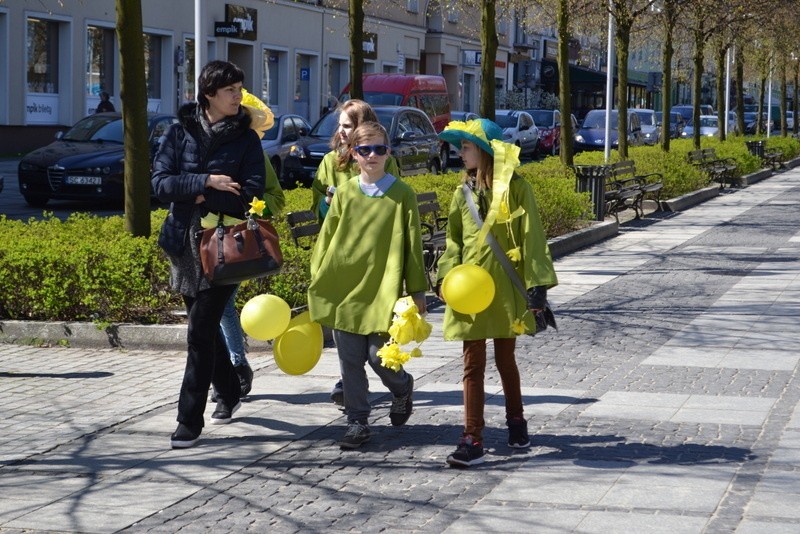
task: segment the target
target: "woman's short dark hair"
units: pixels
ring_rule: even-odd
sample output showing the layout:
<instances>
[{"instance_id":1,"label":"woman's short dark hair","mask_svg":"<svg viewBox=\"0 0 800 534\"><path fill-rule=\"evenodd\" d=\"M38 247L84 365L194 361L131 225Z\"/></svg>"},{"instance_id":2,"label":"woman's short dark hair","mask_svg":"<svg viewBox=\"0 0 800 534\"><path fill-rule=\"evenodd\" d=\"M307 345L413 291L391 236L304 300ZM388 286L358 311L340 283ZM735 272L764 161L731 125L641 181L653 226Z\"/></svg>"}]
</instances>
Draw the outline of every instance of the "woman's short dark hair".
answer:
<instances>
[{"instance_id":1,"label":"woman's short dark hair","mask_svg":"<svg viewBox=\"0 0 800 534\"><path fill-rule=\"evenodd\" d=\"M198 80L197 100L202 109L208 109L209 103L207 96L214 96L218 89L230 86L244 81L244 72L237 65L226 61L216 60L208 63L203 67Z\"/></svg>"}]
</instances>

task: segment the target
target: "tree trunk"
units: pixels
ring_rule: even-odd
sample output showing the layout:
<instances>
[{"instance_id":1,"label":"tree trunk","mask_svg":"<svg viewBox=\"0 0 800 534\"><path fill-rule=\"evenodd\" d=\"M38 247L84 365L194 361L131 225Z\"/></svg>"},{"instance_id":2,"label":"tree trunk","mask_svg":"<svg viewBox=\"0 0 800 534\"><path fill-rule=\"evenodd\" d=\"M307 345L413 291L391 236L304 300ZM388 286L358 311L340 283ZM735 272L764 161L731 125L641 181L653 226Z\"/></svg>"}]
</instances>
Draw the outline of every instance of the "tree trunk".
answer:
<instances>
[{"instance_id":1,"label":"tree trunk","mask_svg":"<svg viewBox=\"0 0 800 534\"><path fill-rule=\"evenodd\" d=\"M737 119L740 133L744 135L745 126L744 119L744 70L743 47L739 46L735 54L736 76L736 95L737 93L736 107Z\"/></svg>"},{"instance_id":2,"label":"tree trunk","mask_svg":"<svg viewBox=\"0 0 800 534\"><path fill-rule=\"evenodd\" d=\"M718 132L718 138L722 141L726 140L726 133L728 122L728 117L726 116L725 101L725 91L727 79L726 76L726 65L727 47L721 45L716 52L716 65L717 71L716 84L717 106L717 114L719 127Z\"/></svg>"},{"instance_id":3,"label":"tree trunk","mask_svg":"<svg viewBox=\"0 0 800 534\"><path fill-rule=\"evenodd\" d=\"M116 31L120 52L120 100L122 111L124 138L124 193L125 229L135 236L147 237L151 234L150 200L151 189L150 180L150 148L148 144L147 103L142 16L140 0L116 0L117 23Z\"/></svg>"},{"instance_id":4,"label":"tree trunk","mask_svg":"<svg viewBox=\"0 0 800 534\"><path fill-rule=\"evenodd\" d=\"M700 130L699 126L700 108L702 89L702 81L704 54L704 46L703 27L702 23L698 23L700 27L694 30L694 49L693 60L694 64L693 83L693 113L692 117L693 129L693 145L695 149L700 149Z\"/></svg>"},{"instance_id":5,"label":"tree trunk","mask_svg":"<svg viewBox=\"0 0 800 534\"><path fill-rule=\"evenodd\" d=\"M669 152L671 139L671 116L670 112L672 103L672 61L674 53L673 38L675 23L674 3L670 2L665 2L664 7L666 12L664 13L665 21L664 28L665 40L662 52L662 110L661 146L663 151Z\"/></svg>"},{"instance_id":6,"label":"tree trunk","mask_svg":"<svg viewBox=\"0 0 800 534\"><path fill-rule=\"evenodd\" d=\"M762 72L762 76L760 80L760 91L758 105L758 114L756 122L756 129L755 131L756 135L761 135L766 132L762 132L762 125L767 127L764 123L765 119L762 117L765 117L765 93L767 89L767 75Z\"/></svg>"},{"instance_id":7,"label":"tree trunk","mask_svg":"<svg viewBox=\"0 0 800 534\"><path fill-rule=\"evenodd\" d=\"M479 111L481 116L491 120L495 120L495 64L498 45L498 39L496 29L496 0L483 0L481 18L481 48L482 52L481 65L481 90Z\"/></svg>"},{"instance_id":8,"label":"tree trunk","mask_svg":"<svg viewBox=\"0 0 800 534\"><path fill-rule=\"evenodd\" d=\"M628 95L627 91L628 79L628 70L627 70L629 51L631 23L629 19L620 18L618 17L616 21L617 74L618 80L617 99L618 121L617 132L618 130L618 149L621 160L628 159Z\"/></svg>"},{"instance_id":9,"label":"tree trunk","mask_svg":"<svg viewBox=\"0 0 800 534\"><path fill-rule=\"evenodd\" d=\"M573 165L574 160L573 129L571 118L572 113L571 100L571 89L569 73L569 42L571 35L569 29L570 18L568 0L559 0L557 18L557 23L559 42L558 54L559 88L560 111L561 115L560 152L560 157L563 164L569 166Z\"/></svg>"},{"instance_id":10,"label":"tree trunk","mask_svg":"<svg viewBox=\"0 0 800 534\"><path fill-rule=\"evenodd\" d=\"M788 97L786 58L784 56L781 60L781 106L780 121L781 137L787 137L788 133L788 128L786 116Z\"/></svg>"},{"instance_id":11,"label":"tree trunk","mask_svg":"<svg viewBox=\"0 0 800 534\"><path fill-rule=\"evenodd\" d=\"M350 41L350 98L357 99L363 99L363 85L362 81L363 67L363 29L364 19L363 0L349 0L349 19Z\"/></svg>"},{"instance_id":12,"label":"tree trunk","mask_svg":"<svg viewBox=\"0 0 800 534\"><path fill-rule=\"evenodd\" d=\"M796 137L800 130L799 127L800 117L798 116L800 109L800 61L796 60L794 64L794 87L793 110L793 132Z\"/></svg>"}]
</instances>

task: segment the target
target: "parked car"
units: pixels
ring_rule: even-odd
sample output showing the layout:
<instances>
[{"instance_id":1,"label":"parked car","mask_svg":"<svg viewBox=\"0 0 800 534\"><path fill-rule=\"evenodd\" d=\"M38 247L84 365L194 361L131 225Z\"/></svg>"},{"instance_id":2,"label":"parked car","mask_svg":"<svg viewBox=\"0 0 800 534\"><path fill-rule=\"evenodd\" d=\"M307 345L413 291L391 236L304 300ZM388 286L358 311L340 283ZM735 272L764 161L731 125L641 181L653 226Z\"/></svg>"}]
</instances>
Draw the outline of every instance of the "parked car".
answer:
<instances>
[{"instance_id":1,"label":"parked car","mask_svg":"<svg viewBox=\"0 0 800 534\"><path fill-rule=\"evenodd\" d=\"M0 177L0 191L1 193L4 187L4 178L1 174Z\"/></svg>"},{"instance_id":2,"label":"parked car","mask_svg":"<svg viewBox=\"0 0 800 534\"><path fill-rule=\"evenodd\" d=\"M758 111L754 112L745 112L743 116L745 125L745 135L752 135L756 134L757 128L757 124ZM767 118L766 113L762 113L760 124L760 129L761 133L766 133ZM774 120L771 124L771 130L774 129Z\"/></svg>"},{"instance_id":3,"label":"parked car","mask_svg":"<svg viewBox=\"0 0 800 534\"><path fill-rule=\"evenodd\" d=\"M495 121L503 130L503 141L520 146L520 156L528 155L533 156L536 152L538 146L539 136L539 131L533 119L529 113L523 111L513 110L495 110Z\"/></svg>"},{"instance_id":4,"label":"parked car","mask_svg":"<svg viewBox=\"0 0 800 534\"><path fill-rule=\"evenodd\" d=\"M728 111L728 128L726 134L729 135L735 135L739 134L738 119L737 113L733 111Z\"/></svg>"},{"instance_id":5,"label":"parked car","mask_svg":"<svg viewBox=\"0 0 800 534\"><path fill-rule=\"evenodd\" d=\"M791 131L794 127L794 115L793 111L788 111L786 112L787 124L787 129Z\"/></svg>"},{"instance_id":6,"label":"parked car","mask_svg":"<svg viewBox=\"0 0 800 534\"><path fill-rule=\"evenodd\" d=\"M719 121L717 115L700 115L700 136L712 137L718 135L719 131ZM690 122L684 129L682 133L682 137L687 138L693 137L694 133L694 125Z\"/></svg>"},{"instance_id":7,"label":"parked car","mask_svg":"<svg viewBox=\"0 0 800 534\"><path fill-rule=\"evenodd\" d=\"M596 109L588 112L574 138L575 152L583 150L604 150L606 133L605 129L606 111L601 109ZM628 146L643 145L640 118L633 110L629 110L628 117ZM618 110L612 110L609 136L612 149L618 147Z\"/></svg>"},{"instance_id":8,"label":"parked car","mask_svg":"<svg viewBox=\"0 0 800 534\"><path fill-rule=\"evenodd\" d=\"M443 168L454 167L461 167L461 160L459 150L448 142L448 156L446 161L443 161ZM451 111L451 121L463 121L465 122L471 120L478 119L479 115L473 112L463 111Z\"/></svg>"},{"instance_id":9,"label":"parked car","mask_svg":"<svg viewBox=\"0 0 800 534\"><path fill-rule=\"evenodd\" d=\"M261 141L262 148L265 154L265 158L270 161L278 177L282 187L287 188L294 184L293 176L284 175L284 161L292 150L296 150L295 145L302 138L308 135L311 130L311 126L301 115L287 114L275 116L273 127L266 131Z\"/></svg>"},{"instance_id":10,"label":"parked car","mask_svg":"<svg viewBox=\"0 0 800 534\"><path fill-rule=\"evenodd\" d=\"M397 160L402 176L426 173L438 174L442 168L440 145L436 132L428 116L417 108L394 106L372 106L380 122L386 129L389 136L392 154ZM290 187L294 187L296 183L309 187L325 154L330 151L329 142L337 128L339 112L334 110L320 118L311 130L308 136L297 141L294 149L284 161L284 173L295 178Z\"/></svg>"},{"instance_id":11,"label":"parked car","mask_svg":"<svg viewBox=\"0 0 800 534\"><path fill-rule=\"evenodd\" d=\"M539 144L537 150L538 153L543 154L557 155L560 151L561 145L561 114L559 110L531 109L532 110L524 110L530 114L539 130ZM578 128L578 122L574 115L571 115L573 130L575 133Z\"/></svg>"},{"instance_id":12,"label":"parked car","mask_svg":"<svg viewBox=\"0 0 800 534\"><path fill-rule=\"evenodd\" d=\"M26 154L20 161L18 168L19 189L27 203L34 207L44 207L50 199L69 200L121 201L124 197L124 177L123 164L124 156L122 115L118 112L95 114L85 117L65 132L58 132L53 143ZM147 117L151 163L157 149L159 141L169 126L178 121L173 115L149 113Z\"/></svg>"},{"instance_id":13,"label":"parked car","mask_svg":"<svg viewBox=\"0 0 800 534\"><path fill-rule=\"evenodd\" d=\"M670 138L680 138L682 132L686 122L681 114L676 112L670 112L669 116L670 120ZM659 111L655 112L659 127L660 127L663 132L663 113Z\"/></svg>"},{"instance_id":14,"label":"parked car","mask_svg":"<svg viewBox=\"0 0 800 534\"><path fill-rule=\"evenodd\" d=\"M660 141L661 131L661 127L657 118L654 110L646 109L634 109L635 113L639 116L641 124L642 136L644 144L651 145L655 145Z\"/></svg>"}]
</instances>

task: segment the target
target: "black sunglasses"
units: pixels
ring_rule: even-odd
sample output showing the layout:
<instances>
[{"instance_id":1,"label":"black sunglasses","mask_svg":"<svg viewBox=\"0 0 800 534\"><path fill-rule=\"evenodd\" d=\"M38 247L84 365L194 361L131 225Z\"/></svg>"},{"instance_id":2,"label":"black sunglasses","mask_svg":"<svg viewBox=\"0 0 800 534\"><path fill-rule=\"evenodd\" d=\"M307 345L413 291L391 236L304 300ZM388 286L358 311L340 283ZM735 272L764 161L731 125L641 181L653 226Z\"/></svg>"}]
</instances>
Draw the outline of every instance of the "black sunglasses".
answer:
<instances>
[{"instance_id":1,"label":"black sunglasses","mask_svg":"<svg viewBox=\"0 0 800 534\"><path fill-rule=\"evenodd\" d=\"M389 148L387 145L382 144L380 145L359 145L354 147L355 152L362 157L366 157L373 153L379 156L382 156L386 154Z\"/></svg>"}]
</instances>

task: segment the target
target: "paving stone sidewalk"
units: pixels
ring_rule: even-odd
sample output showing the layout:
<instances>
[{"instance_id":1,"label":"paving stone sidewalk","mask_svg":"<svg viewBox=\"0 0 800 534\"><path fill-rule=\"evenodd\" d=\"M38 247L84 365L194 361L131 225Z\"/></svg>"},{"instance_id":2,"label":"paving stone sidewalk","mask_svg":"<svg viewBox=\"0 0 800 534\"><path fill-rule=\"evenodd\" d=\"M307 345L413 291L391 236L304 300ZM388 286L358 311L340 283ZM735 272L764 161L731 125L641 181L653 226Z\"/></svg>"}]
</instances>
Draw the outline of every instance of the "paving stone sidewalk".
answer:
<instances>
[{"instance_id":1,"label":"paving stone sidewalk","mask_svg":"<svg viewBox=\"0 0 800 534\"><path fill-rule=\"evenodd\" d=\"M257 373L253 392L230 426L207 426L197 447L179 452L168 449L185 355L182 351L104 350L0 345L0 384L5 416L0 422L0 532L453 532L546 532L800 533L800 352L800 170L791 170L741 190L733 190L683 213L659 214L624 225L619 236L556 261L560 285L551 292L560 330L518 339L518 359L533 447L521 452L508 449L500 380L492 363L487 367L487 464L468 470L449 469L443 460L454 447L462 425L460 344L441 341L441 307L429 313L436 330L423 347L425 356L407 366L416 379L415 411L406 427L391 427L388 419L389 395L372 375L372 441L357 451L340 451L334 442L344 433L343 417L327 396L339 373L335 350L327 347L320 363L308 376L284 376L265 351L249 355Z\"/></svg>"}]
</instances>

